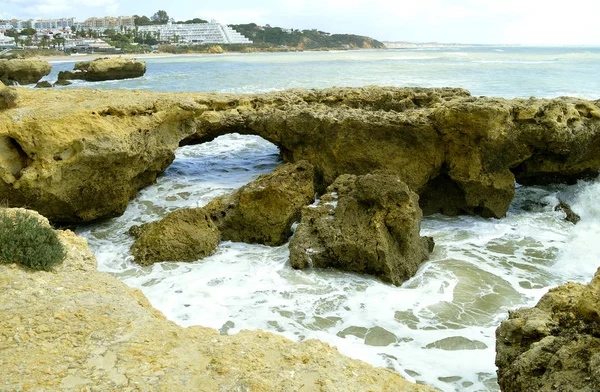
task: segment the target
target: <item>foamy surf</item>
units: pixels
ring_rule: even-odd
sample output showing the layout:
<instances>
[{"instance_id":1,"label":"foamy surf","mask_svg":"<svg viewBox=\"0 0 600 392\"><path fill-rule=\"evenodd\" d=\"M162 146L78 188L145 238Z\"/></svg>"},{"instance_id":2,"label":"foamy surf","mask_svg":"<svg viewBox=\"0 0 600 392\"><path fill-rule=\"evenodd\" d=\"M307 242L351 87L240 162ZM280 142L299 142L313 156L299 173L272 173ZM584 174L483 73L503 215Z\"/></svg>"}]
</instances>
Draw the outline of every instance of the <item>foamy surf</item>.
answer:
<instances>
[{"instance_id":1,"label":"foamy surf","mask_svg":"<svg viewBox=\"0 0 600 392\"><path fill-rule=\"evenodd\" d=\"M500 220L475 217L447 217L438 215L424 218L421 233L435 237L436 247L429 262L424 263L415 276L400 287L385 284L371 277L330 270L295 271L290 267L288 246L274 247L223 242L214 255L193 263L160 263L150 267L140 267L132 262L128 249L134 240L125 234L129 226L158 219L177 208L202 206L215 197L233 190L280 164L278 148L260 138L233 134L221 137L210 143L178 149L176 160L156 184L142 191L122 216L103 223L82 227L79 232L87 237L99 261L99 269L114 274L130 286L140 288L156 308L181 326L202 325L230 334L246 329L263 329L296 340L316 338L336 346L346 355L396 370L410 379L428 384L445 391L496 391L494 331L510 309L532 305L551 287L569 280L588 280L596 267L600 248L588 239L600 231L600 210L594 202L600 183L583 183L570 187L517 187L517 194L507 217ZM559 198L569 201L583 219L577 227L563 221L563 214L553 209Z\"/></svg>"}]
</instances>

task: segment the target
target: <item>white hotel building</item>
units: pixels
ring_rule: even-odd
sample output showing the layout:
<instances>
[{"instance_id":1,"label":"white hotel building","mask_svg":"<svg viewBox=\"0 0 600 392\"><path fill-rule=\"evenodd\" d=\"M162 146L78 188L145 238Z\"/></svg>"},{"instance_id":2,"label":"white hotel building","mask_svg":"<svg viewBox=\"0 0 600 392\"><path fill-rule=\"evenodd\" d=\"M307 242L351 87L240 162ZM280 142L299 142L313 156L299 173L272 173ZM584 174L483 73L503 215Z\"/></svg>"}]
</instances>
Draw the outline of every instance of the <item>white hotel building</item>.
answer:
<instances>
[{"instance_id":1,"label":"white hotel building","mask_svg":"<svg viewBox=\"0 0 600 392\"><path fill-rule=\"evenodd\" d=\"M173 24L170 22L165 25L158 25L138 26L138 32L149 32L154 34L159 41L164 41L194 44L252 44L252 41L228 26L224 25L213 20L209 23L189 24Z\"/></svg>"}]
</instances>

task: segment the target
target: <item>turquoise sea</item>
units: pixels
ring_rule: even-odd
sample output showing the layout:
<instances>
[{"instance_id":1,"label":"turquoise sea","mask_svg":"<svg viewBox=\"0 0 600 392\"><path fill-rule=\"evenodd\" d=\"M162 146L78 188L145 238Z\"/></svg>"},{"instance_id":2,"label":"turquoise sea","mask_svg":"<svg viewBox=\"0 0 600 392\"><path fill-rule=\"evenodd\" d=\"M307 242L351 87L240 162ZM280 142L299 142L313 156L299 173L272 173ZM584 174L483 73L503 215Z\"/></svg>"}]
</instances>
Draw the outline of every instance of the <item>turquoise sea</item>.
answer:
<instances>
[{"instance_id":1,"label":"turquoise sea","mask_svg":"<svg viewBox=\"0 0 600 392\"><path fill-rule=\"evenodd\" d=\"M512 308L534 305L549 288L570 280L589 281L600 263L600 202L600 181L582 182L572 186L526 187L517 185L517 195L506 218L500 220L475 217L430 216L423 220L422 233L436 238L436 248L430 260L402 287L394 287L372 278L330 270L294 271L289 265L288 246L272 247L224 242L213 256L193 263L162 263L143 268L132 263L129 248L133 240L124 233L131 225L158 219L178 208L204 205L217 195L226 194L277 166L281 161L277 147L259 138L232 134L201 145L181 147L174 162L156 184L141 191L123 216L100 223L78 227L78 233L86 236L98 258L100 270L110 272L129 285L141 289L157 309L182 326L203 325L218 329L222 334L232 334L244 329L263 329L297 340L316 338L337 346L342 353L378 366L387 366L416 382L429 384L444 391L498 391L494 361L495 329ZM600 48L570 47L452 47L396 50L207 55L147 58L148 73L140 79L94 83L78 82L66 88L137 89L156 91L206 91L252 93L294 88L377 85L440 87L464 87L474 94L501 97L553 97L567 95L593 99L600 99ZM583 219L575 226L562 220L562 213L553 210L559 198L568 202ZM54 81L59 70L72 69L73 62L55 62L49 79Z\"/></svg>"}]
</instances>

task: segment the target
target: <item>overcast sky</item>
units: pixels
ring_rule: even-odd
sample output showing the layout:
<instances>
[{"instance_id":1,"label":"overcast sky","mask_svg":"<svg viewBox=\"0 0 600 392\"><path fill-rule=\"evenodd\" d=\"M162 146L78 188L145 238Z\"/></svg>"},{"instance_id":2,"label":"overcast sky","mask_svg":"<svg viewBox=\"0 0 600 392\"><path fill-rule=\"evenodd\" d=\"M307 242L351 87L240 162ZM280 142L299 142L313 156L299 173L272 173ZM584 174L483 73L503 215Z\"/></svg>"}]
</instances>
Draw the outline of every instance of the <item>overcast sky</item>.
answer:
<instances>
[{"instance_id":1,"label":"overcast sky","mask_svg":"<svg viewBox=\"0 0 600 392\"><path fill-rule=\"evenodd\" d=\"M370 36L380 40L423 42L433 41L451 43L528 44L600 45L600 24L596 21L600 13L600 0L561 1L553 0L315 0L273 0L259 1L237 0L220 1L108 0L1 0L0 18L16 18L20 19L74 17L81 21L90 16L146 15L150 16L158 10L163 9L177 20L199 17L205 19L213 18L225 23L247 23L252 22L290 28L309 29L314 28L334 33L352 33Z\"/></svg>"}]
</instances>

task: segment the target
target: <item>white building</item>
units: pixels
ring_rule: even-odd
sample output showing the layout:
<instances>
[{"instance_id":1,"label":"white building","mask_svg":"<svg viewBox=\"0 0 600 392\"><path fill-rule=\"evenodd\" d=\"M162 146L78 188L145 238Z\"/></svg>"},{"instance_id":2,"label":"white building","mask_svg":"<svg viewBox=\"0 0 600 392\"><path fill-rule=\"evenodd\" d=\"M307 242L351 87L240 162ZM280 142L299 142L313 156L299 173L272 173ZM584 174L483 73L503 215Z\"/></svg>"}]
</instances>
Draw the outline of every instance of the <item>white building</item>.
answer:
<instances>
[{"instance_id":1,"label":"white building","mask_svg":"<svg viewBox=\"0 0 600 392\"><path fill-rule=\"evenodd\" d=\"M60 19L45 19L35 20L31 21L31 27L39 31L40 30L57 30L62 29L69 28L73 26L75 22L74 18L62 18Z\"/></svg>"},{"instance_id":2,"label":"white building","mask_svg":"<svg viewBox=\"0 0 600 392\"><path fill-rule=\"evenodd\" d=\"M15 45L15 40L13 37L9 37L5 36L1 31L0 34L0 49L6 49L13 48L17 45Z\"/></svg>"},{"instance_id":3,"label":"white building","mask_svg":"<svg viewBox=\"0 0 600 392\"><path fill-rule=\"evenodd\" d=\"M149 32L155 35L159 41L200 44L252 44L252 41L228 26L224 25L213 20L209 23L189 24L173 24L170 22L165 25L158 25L138 26L138 32Z\"/></svg>"}]
</instances>

